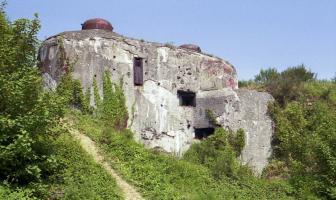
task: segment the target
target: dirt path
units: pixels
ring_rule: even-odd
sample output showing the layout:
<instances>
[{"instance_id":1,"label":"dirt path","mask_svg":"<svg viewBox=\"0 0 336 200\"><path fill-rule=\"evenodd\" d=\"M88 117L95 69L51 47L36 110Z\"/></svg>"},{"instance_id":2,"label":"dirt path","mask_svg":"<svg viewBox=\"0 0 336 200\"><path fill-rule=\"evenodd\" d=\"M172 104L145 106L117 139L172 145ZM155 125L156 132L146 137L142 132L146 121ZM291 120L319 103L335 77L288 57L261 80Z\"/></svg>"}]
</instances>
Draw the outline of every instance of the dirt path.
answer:
<instances>
[{"instance_id":1,"label":"dirt path","mask_svg":"<svg viewBox=\"0 0 336 200\"><path fill-rule=\"evenodd\" d=\"M110 164L105 161L103 156L100 154L98 149L96 146L95 142L85 135L74 129L68 129L73 136L80 142L80 144L85 151L92 156L97 163L103 166L104 169L115 179L118 186L122 191L126 200L141 200L143 199L139 193L130 185L125 181L115 172L110 165Z\"/></svg>"}]
</instances>

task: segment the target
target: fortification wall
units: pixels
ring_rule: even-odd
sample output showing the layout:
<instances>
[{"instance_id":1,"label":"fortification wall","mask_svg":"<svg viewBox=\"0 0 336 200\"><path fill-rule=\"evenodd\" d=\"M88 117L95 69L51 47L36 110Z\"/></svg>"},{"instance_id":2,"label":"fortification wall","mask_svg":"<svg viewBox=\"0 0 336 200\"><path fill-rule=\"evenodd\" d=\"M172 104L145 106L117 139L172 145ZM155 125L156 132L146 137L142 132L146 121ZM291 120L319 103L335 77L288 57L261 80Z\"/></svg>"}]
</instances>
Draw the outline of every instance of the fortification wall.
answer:
<instances>
[{"instance_id":1,"label":"fortification wall","mask_svg":"<svg viewBox=\"0 0 336 200\"><path fill-rule=\"evenodd\" d=\"M110 72L112 81L118 83L122 79L122 85L126 98L126 105L129 113L128 126L135 134L135 139L150 148L158 148L179 155L186 151L195 139L195 130L198 129L211 127L205 114L205 109L210 109L214 111L217 118L223 126L231 129L244 128L246 132L247 143L241 159L260 172L267 161L271 149L270 142L272 131L272 123L266 114L267 102L272 100L272 96L261 93L242 90L238 90L238 82L235 68L225 60L196 51L128 38L109 31L92 29L79 31L65 32L49 38L41 46L39 55L45 86L51 89L55 89L63 73L68 67L65 60L73 64L73 78L80 80L85 92L89 88L93 95L93 80L96 79L102 97L103 75L104 71ZM135 84L135 62L136 58L140 58L142 68L141 77L142 84ZM93 96L90 104L95 105ZM182 105L189 102L189 106Z\"/></svg>"}]
</instances>

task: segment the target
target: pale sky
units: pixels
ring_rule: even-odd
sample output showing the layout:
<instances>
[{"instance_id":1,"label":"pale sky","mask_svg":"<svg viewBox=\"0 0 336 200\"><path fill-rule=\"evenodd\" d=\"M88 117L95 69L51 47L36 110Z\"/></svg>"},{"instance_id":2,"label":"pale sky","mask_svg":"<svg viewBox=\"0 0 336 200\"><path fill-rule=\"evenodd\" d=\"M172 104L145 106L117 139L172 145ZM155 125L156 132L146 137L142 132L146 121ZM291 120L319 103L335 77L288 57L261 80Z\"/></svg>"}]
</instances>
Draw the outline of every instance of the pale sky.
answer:
<instances>
[{"instance_id":1,"label":"pale sky","mask_svg":"<svg viewBox=\"0 0 336 200\"><path fill-rule=\"evenodd\" d=\"M85 0L7 0L8 4L6 10L10 20L14 20L18 18L32 18L34 13L38 13L42 24L39 36L41 40L60 32L81 29L81 24L87 19L97 17L104 18L111 22L115 32L127 36L144 40L163 43L172 42L176 45L187 43L193 43L199 45L204 52L218 56L227 60L235 66L240 80L253 78L262 68L274 67L281 71L290 66L295 66L303 63L314 72L318 74L319 79L333 78L336 74L336 0L230 0L132 0L97 0L93 1Z\"/></svg>"}]
</instances>

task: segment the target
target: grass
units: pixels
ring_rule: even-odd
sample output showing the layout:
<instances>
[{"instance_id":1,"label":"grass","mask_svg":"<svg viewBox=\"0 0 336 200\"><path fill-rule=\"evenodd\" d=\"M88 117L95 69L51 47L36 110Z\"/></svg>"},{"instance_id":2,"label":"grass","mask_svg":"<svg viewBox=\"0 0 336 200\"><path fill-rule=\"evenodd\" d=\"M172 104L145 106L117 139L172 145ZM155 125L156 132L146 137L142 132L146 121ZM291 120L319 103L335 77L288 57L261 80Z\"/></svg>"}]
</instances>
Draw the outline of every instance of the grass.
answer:
<instances>
[{"instance_id":1,"label":"grass","mask_svg":"<svg viewBox=\"0 0 336 200\"><path fill-rule=\"evenodd\" d=\"M253 177L248 177L240 179L224 178L218 180L212 174L210 170L204 166L198 164L194 164L184 160L180 160L174 157L150 150L144 148L143 145L137 143L133 140L130 131L117 132L105 126L103 122L95 119L91 116L83 115L78 112L70 112L68 115L75 123L78 129L96 141L99 146L103 151L107 159L111 164L125 179L136 187L146 199L292 199L288 194L291 193L291 189L284 181L270 181Z\"/></svg>"},{"instance_id":2,"label":"grass","mask_svg":"<svg viewBox=\"0 0 336 200\"><path fill-rule=\"evenodd\" d=\"M58 170L45 180L36 183L32 183L25 187L15 187L4 184L0 184L0 199L12 200L39 199L60 199L83 200L81 199L92 200L123 199L121 191L117 186L115 180L98 164L89 156L73 138L70 134L65 131L59 135L54 143L50 143L50 148L54 149L55 157L58 164Z\"/></svg>"},{"instance_id":3,"label":"grass","mask_svg":"<svg viewBox=\"0 0 336 200\"><path fill-rule=\"evenodd\" d=\"M99 165L94 162L93 158L90 157L68 133L65 133L60 135L56 142L57 148L58 149L56 159L61 161L65 165L65 169L62 174L58 175L62 179L61 184L55 185L52 193L60 192L64 194L64 199L123 199L120 191L116 184L115 180Z\"/></svg>"}]
</instances>

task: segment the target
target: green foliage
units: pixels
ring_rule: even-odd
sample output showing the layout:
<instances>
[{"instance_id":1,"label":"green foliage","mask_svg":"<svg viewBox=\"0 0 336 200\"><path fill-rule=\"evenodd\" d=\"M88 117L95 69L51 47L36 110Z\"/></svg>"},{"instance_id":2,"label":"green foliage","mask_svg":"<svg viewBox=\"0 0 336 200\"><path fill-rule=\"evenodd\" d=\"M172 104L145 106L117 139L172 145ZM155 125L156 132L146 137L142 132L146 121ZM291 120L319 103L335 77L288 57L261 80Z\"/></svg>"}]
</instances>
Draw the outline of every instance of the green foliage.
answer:
<instances>
[{"instance_id":1,"label":"green foliage","mask_svg":"<svg viewBox=\"0 0 336 200\"><path fill-rule=\"evenodd\" d=\"M112 83L110 75L110 73L106 71L104 74L103 89L103 102L101 103L102 108L97 110L101 110L100 116L102 120L109 124L112 124L112 127L118 130L122 130L122 129L126 128L127 124L128 116L127 109L125 103L125 97L123 93L122 84L122 80L121 80L119 85L114 83ZM99 105L100 104L99 99L97 105Z\"/></svg>"},{"instance_id":2,"label":"green foliage","mask_svg":"<svg viewBox=\"0 0 336 200\"><path fill-rule=\"evenodd\" d=\"M49 152L40 150L47 144L43 141L49 141L52 136L49 131L57 125L57 120L63 115L63 107L58 98L52 92L43 92L40 73L36 67L36 51L38 43L36 34L40 27L38 17L32 20L20 19L12 23L7 20L4 12L0 12L0 107L0 180L5 180L11 183L17 183L23 185L27 184L32 181L39 181L48 171L49 162L48 157Z\"/></svg>"},{"instance_id":3,"label":"green foliage","mask_svg":"<svg viewBox=\"0 0 336 200\"><path fill-rule=\"evenodd\" d=\"M322 101L307 105L297 102L290 102L283 110L278 106L272 106L272 115L276 124L276 129L274 139L274 157L284 162L289 169L290 177L290 182L297 188L296 192L298 196L312 196L316 195L330 198L334 197L334 190L336 186L336 136L336 112L334 108Z\"/></svg>"},{"instance_id":4,"label":"green foliage","mask_svg":"<svg viewBox=\"0 0 336 200\"><path fill-rule=\"evenodd\" d=\"M203 165L187 161L183 159L179 160L175 157L159 153L159 152L146 149L140 144L134 141L131 132L127 130L123 130L123 135L112 129L107 129L102 121L80 113L72 111L68 117L75 121L79 129L97 142L103 151L108 162L117 170L131 183L135 185L146 199L291 199L288 195L292 192L290 187L285 183L281 181L267 181L248 176L246 175L244 179L238 180L221 175L221 179L215 177L210 169ZM232 148L225 153L231 156L224 156L234 165L238 164L235 158L236 154ZM227 165L226 159L219 163ZM219 164L218 169L222 170L222 166ZM220 146L220 141L215 143ZM231 157L235 162L230 161Z\"/></svg>"},{"instance_id":5,"label":"green foliage","mask_svg":"<svg viewBox=\"0 0 336 200\"><path fill-rule=\"evenodd\" d=\"M296 197L308 199L325 198L330 199L335 198L336 162L335 148L336 140L336 83L333 81L315 79L315 74L306 69L303 65L290 68L280 73L275 69L261 70L260 74L256 76L254 81L248 82L247 87L256 86L255 88L262 88L270 93L275 97L276 103L270 106L270 113L275 122L275 134L272 142L273 146L273 159L264 171L264 176L270 179L288 179L291 184L295 189Z\"/></svg>"},{"instance_id":6,"label":"green foliage","mask_svg":"<svg viewBox=\"0 0 336 200\"><path fill-rule=\"evenodd\" d=\"M219 124L217 121L215 116L212 110L207 109L205 110L206 114L206 115L208 119L210 124L214 126L218 126Z\"/></svg>"},{"instance_id":7,"label":"green foliage","mask_svg":"<svg viewBox=\"0 0 336 200\"><path fill-rule=\"evenodd\" d=\"M245 133L243 129L238 129L236 133L234 134L232 134L232 133L228 135L228 142L232 147L235 152L237 157L240 156L243 149L245 145Z\"/></svg>"},{"instance_id":8,"label":"green foliage","mask_svg":"<svg viewBox=\"0 0 336 200\"><path fill-rule=\"evenodd\" d=\"M263 90L269 92L276 100L280 105L284 106L288 102L299 99L300 95L303 90L304 84L316 80L316 75L311 71L306 69L304 65L300 65L295 67L291 67L287 69L282 72L278 72L275 68L271 68L264 70L262 69L258 75L256 75L254 80L246 81L241 81L240 84L241 87L245 87L250 89Z\"/></svg>"},{"instance_id":9,"label":"green foliage","mask_svg":"<svg viewBox=\"0 0 336 200\"><path fill-rule=\"evenodd\" d=\"M99 113L99 108L101 108L102 102L99 92L96 80L94 78L93 82L94 94L94 99L96 107L97 113Z\"/></svg>"},{"instance_id":10,"label":"green foliage","mask_svg":"<svg viewBox=\"0 0 336 200\"><path fill-rule=\"evenodd\" d=\"M240 129L237 133L231 131L227 131L222 128L216 128L215 133L202 142L193 144L189 150L184 154L184 159L190 162L203 165L210 169L214 177L220 178L227 177L231 177L238 178L242 174L250 174L247 168L240 165L236 157L240 155L241 151L244 146L245 142L244 135L244 131ZM243 170L246 170L246 173L242 173Z\"/></svg>"},{"instance_id":11,"label":"green foliage","mask_svg":"<svg viewBox=\"0 0 336 200\"><path fill-rule=\"evenodd\" d=\"M300 96L299 101L304 102L307 104L309 104L320 101L324 102L331 106L335 108L336 104L336 82L321 80L323 81L317 81L307 82L303 84L302 91L300 92Z\"/></svg>"},{"instance_id":12,"label":"green foliage","mask_svg":"<svg viewBox=\"0 0 336 200\"><path fill-rule=\"evenodd\" d=\"M22 189L18 188L14 189L9 187L5 185L0 185L0 199L13 200L30 200L37 199L33 197L32 190L28 189Z\"/></svg>"},{"instance_id":13,"label":"green foliage","mask_svg":"<svg viewBox=\"0 0 336 200\"><path fill-rule=\"evenodd\" d=\"M268 179L287 179L289 176L289 170L285 162L280 160L271 160L269 164L265 167L263 171L262 176Z\"/></svg>"},{"instance_id":14,"label":"green foliage","mask_svg":"<svg viewBox=\"0 0 336 200\"><path fill-rule=\"evenodd\" d=\"M82 106L82 110L86 113L92 114L93 112L93 107L91 107L90 102L91 96L91 92L90 87L88 87L84 95Z\"/></svg>"},{"instance_id":15,"label":"green foliage","mask_svg":"<svg viewBox=\"0 0 336 200\"><path fill-rule=\"evenodd\" d=\"M264 85L266 90L267 91L272 94L272 95L281 105L285 105L285 104L290 101L299 99L299 94L302 89L304 83L306 82L315 80L315 74L306 69L304 65L300 65L300 66L289 68L282 72L278 74L273 68L272 72L266 73L270 77L265 78L261 78L260 83ZM255 81L259 80L257 74ZM262 73L259 75L262 76Z\"/></svg>"},{"instance_id":16,"label":"green foliage","mask_svg":"<svg viewBox=\"0 0 336 200\"><path fill-rule=\"evenodd\" d=\"M51 197L58 194L65 199L122 199L121 193L118 188L115 181L105 170L105 169L95 162L67 132L59 136L56 142L57 150L56 155L56 159L63 164L63 170L60 174L55 174L55 180L49 193Z\"/></svg>"},{"instance_id":17,"label":"green foliage","mask_svg":"<svg viewBox=\"0 0 336 200\"><path fill-rule=\"evenodd\" d=\"M267 85L272 83L273 81L278 79L280 75L276 69L274 68L270 68L265 70L263 69L262 68L260 72L257 76L256 74L254 81L259 84Z\"/></svg>"},{"instance_id":18,"label":"green foliage","mask_svg":"<svg viewBox=\"0 0 336 200\"><path fill-rule=\"evenodd\" d=\"M71 64L68 71L65 71L65 75L64 73L61 80L56 90L56 92L60 98L60 99L64 105L68 105L78 109L85 113L89 113L92 109L90 106L90 90L88 89L84 95L83 89L80 81L78 80L74 80L71 73L72 71L72 64Z\"/></svg>"}]
</instances>

